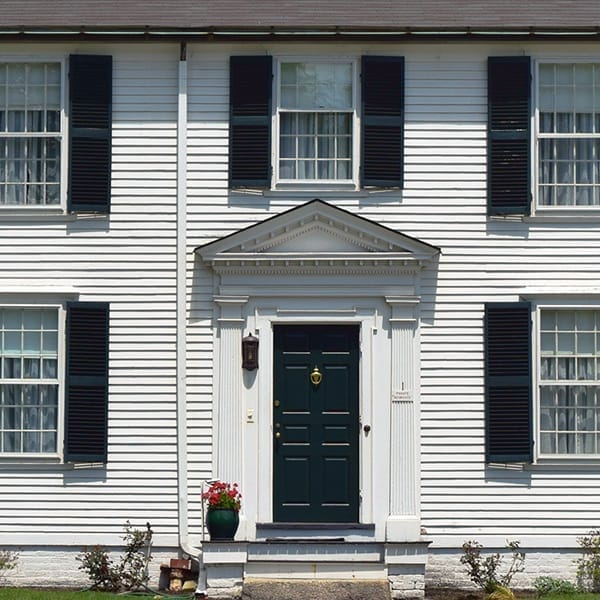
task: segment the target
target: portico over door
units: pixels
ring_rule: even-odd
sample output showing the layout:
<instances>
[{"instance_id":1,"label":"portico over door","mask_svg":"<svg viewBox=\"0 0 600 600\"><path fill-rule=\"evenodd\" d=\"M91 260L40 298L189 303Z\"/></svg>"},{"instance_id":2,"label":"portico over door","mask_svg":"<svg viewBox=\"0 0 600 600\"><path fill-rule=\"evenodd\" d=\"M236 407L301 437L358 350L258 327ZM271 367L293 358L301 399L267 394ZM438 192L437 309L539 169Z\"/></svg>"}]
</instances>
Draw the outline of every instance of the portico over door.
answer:
<instances>
[{"instance_id":1,"label":"portico over door","mask_svg":"<svg viewBox=\"0 0 600 600\"><path fill-rule=\"evenodd\" d=\"M275 522L358 523L359 493L359 428L358 325L278 325L274 327L273 440L273 509Z\"/></svg>"},{"instance_id":2,"label":"portico over door","mask_svg":"<svg viewBox=\"0 0 600 600\"><path fill-rule=\"evenodd\" d=\"M215 364L213 393L213 477L239 482L244 498L237 539L260 539L270 524L285 533L289 523L322 524L332 523L374 525L373 539L391 541L419 540L420 534L419 497L419 294L423 270L430 270L428 282L434 278L439 249L359 215L316 199L196 248L204 266L214 272L215 332ZM259 339L259 368L250 372L242 370L240 352L241 340L249 331ZM359 428L359 412L365 428Z\"/></svg>"}]
</instances>

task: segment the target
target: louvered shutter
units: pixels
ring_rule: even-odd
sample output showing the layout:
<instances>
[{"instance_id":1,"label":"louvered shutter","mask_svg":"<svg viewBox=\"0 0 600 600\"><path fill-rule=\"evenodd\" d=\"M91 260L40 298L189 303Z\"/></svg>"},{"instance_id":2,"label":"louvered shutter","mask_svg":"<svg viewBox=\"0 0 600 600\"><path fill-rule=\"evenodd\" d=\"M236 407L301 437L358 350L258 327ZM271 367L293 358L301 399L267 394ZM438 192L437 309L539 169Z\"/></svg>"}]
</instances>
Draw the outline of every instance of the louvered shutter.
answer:
<instances>
[{"instance_id":1,"label":"louvered shutter","mask_svg":"<svg viewBox=\"0 0 600 600\"><path fill-rule=\"evenodd\" d=\"M533 455L532 418L531 327L531 303L522 303L491 303L485 305L485 369L486 419L486 462L531 462Z\"/></svg>"},{"instance_id":2,"label":"louvered shutter","mask_svg":"<svg viewBox=\"0 0 600 600\"><path fill-rule=\"evenodd\" d=\"M489 57L488 62L488 215L530 214L530 111L530 57Z\"/></svg>"},{"instance_id":3,"label":"louvered shutter","mask_svg":"<svg viewBox=\"0 0 600 600\"><path fill-rule=\"evenodd\" d=\"M403 187L404 119L404 58L385 56L362 56L361 90L361 186Z\"/></svg>"},{"instance_id":4,"label":"louvered shutter","mask_svg":"<svg viewBox=\"0 0 600 600\"><path fill-rule=\"evenodd\" d=\"M271 108L272 86L272 58L268 56L233 56L230 60L229 183L230 187L266 187L270 185L271 175Z\"/></svg>"},{"instance_id":5,"label":"louvered shutter","mask_svg":"<svg viewBox=\"0 0 600 600\"><path fill-rule=\"evenodd\" d=\"M108 370L109 322L109 307L107 303L67 303L66 344L66 398L65 461L107 462Z\"/></svg>"},{"instance_id":6,"label":"louvered shutter","mask_svg":"<svg viewBox=\"0 0 600 600\"><path fill-rule=\"evenodd\" d=\"M71 55L69 61L69 165L68 208L70 212L93 212L108 213L110 209L111 156L112 86L112 56Z\"/></svg>"}]
</instances>

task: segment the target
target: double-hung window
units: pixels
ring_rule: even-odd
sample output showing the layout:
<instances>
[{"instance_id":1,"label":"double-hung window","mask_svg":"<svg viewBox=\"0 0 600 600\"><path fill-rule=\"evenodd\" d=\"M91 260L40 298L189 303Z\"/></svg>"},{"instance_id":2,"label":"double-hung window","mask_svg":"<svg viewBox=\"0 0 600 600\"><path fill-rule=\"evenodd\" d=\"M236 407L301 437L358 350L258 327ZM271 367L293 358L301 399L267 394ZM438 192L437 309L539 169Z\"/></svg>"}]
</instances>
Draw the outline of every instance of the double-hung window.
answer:
<instances>
[{"instance_id":1,"label":"double-hung window","mask_svg":"<svg viewBox=\"0 0 600 600\"><path fill-rule=\"evenodd\" d=\"M276 162L278 169L276 179L281 182L319 181L324 182L350 182L354 179L353 140L356 131L355 118L355 63L350 61L340 62L313 62L281 61L279 67L277 124L279 131Z\"/></svg>"},{"instance_id":2,"label":"double-hung window","mask_svg":"<svg viewBox=\"0 0 600 600\"><path fill-rule=\"evenodd\" d=\"M538 153L538 207L543 208L555 207L562 208L600 207L600 63L574 63L540 63L538 69L538 109L537 113Z\"/></svg>"},{"instance_id":3,"label":"double-hung window","mask_svg":"<svg viewBox=\"0 0 600 600\"><path fill-rule=\"evenodd\" d=\"M64 146L64 133L62 97L62 62L5 62L0 64L0 206L56 206L61 204L61 153Z\"/></svg>"},{"instance_id":4,"label":"double-hung window","mask_svg":"<svg viewBox=\"0 0 600 600\"><path fill-rule=\"evenodd\" d=\"M539 390L539 435L541 455L600 455L600 310L541 309L539 321L540 335L539 370L538 382Z\"/></svg>"},{"instance_id":5,"label":"double-hung window","mask_svg":"<svg viewBox=\"0 0 600 600\"><path fill-rule=\"evenodd\" d=\"M0 321L2 341L0 392L0 428L1 432L0 449L1 454L52 454L57 452L59 380L58 375L58 354L59 324L57 308L22 308L6 307L0 309Z\"/></svg>"}]
</instances>

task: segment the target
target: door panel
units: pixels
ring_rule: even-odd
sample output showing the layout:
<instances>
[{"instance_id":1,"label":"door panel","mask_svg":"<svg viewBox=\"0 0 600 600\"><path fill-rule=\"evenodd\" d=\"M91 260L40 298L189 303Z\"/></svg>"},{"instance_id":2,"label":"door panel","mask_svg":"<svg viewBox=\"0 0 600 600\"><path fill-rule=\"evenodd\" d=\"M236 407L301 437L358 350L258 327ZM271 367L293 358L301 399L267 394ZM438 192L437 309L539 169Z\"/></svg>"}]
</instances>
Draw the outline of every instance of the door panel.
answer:
<instances>
[{"instance_id":1,"label":"door panel","mask_svg":"<svg viewBox=\"0 0 600 600\"><path fill-rule=\"evenodd\" d=\"M338 325L275 326L274 341L274 517L275 522L358 522L358 433L358 326ZM311 383L311 374L316 367L323 378L319 384Z\"/></svg>"}]
</instances>

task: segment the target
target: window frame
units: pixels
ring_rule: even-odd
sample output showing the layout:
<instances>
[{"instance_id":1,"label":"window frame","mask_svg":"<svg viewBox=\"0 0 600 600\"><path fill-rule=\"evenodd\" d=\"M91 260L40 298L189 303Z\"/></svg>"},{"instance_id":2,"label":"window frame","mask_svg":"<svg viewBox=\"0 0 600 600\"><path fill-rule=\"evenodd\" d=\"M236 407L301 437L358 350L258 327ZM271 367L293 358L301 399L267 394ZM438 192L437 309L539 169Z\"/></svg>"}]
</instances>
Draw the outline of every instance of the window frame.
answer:
<instances>
[{"instance_id":1,"label":"window frame","mask_svg":"<svg viewBox=\"0 0 600 600\"><path fill-rule=\"evenodd\" d=\"M539 166L540 156L540 140L545 139L596 139L600 140L600 134L544 134L540 132L540 106L541 98L540 87L541 83L540 72L540 66L545 65L576 64L593 64L600 65L600 58L587 56L583 57L572 57L545 57L535 59L532 82L533 113L532 117L533 121L531 129L532 133L531 145L532 149L532 175L531 180L533 184L532 196L533 200L532 215L543 216L559 215L564 216L582 216L591 215L600 216L600 205L570 205L558 206L540 204L541 171ZM600 180L597 185L600 191Z\"/></svg>"},{"instance_id":2,"label":"window frame","mask_svg":"<svg viewBox=\"0 0 600 600\"><path fill-rule=\"evenodd\" d=\"M579 302L575 300L564 300L540 301L533 303L532 308L533 327L532 332L532 354L533 406L534 462L542 464L547 463L556 463L587 464L600 462L600 451L596 454L576 454L542 453L541 448L541 389L543 382L541 378L541 364L542 354L541 335L542 331L541 322L541 312L546 311L580 311L587 310L600 311L600 297L597 302L587 300ZM590 385L593 385L593 381L600 381L600 380L590 380ZM573 384L577 385L579 380L574 380ZM546 386L554 383L546 381ZM597 429L598 435L600 435L600 428Z\"/></svg>"},{"instance_id":3,"label":"window frame","mask_svg":"<svg viewBox=\"0 0 600 600\"><path fill-rule=\"evenodd\" d=\"M62 302L27 302L11 301L3 299L0 303L0 308L33 309L55 309L57 313L58 324L57 363L57 381L58 389L57 396L58 400L57 407L57 446L55 452L41 452L37 453L25 452L0 452L0 462L15 462L50 459L63 461L65 410L65 378L66 356L65 352L66 344L66 304Z\"/></svg>"},{"instance_id":4,"label":"window frame","mask_svg":"<svg viewBox=\"0 0 600 600\"><path fill-rule=\"evenodd\" d=\"M68 73L67 56L63 55L33 56L28 55L18 56L12 55L2 57L0 63L4 64L47 63L57 63L60 67L60 132L55 136L60 138L60 163L59 184L60 188L58 204L48 205L36 205L18 204L10 205L0 204L0 210L2 214L66 214L69 151L68 147L69 125L66 109L67 105L67 79ZM1 137L10 138L11 131Z\"/></svg>"},{"instance_id":5,"label":"window frame","mask_svg":"<svg viewBox=\"0 0 600 600\"><path fill-rule=\"evenodd\" d=\"M273 57L273 71L271 141L271 161L272 169L271 190L360 190L359 176L360 158L360 134L361 130L360 109L360 56L329 56L283 55ZM280 155L280 98L281 68L282 64L291 62L300 63L341 64L350 64L352 69L352 108L351 112L352 130L352 140L351 144L352 154L351 179L337 180L309 179L284 179L280 177L279 169Z\"/></svg>"}]
</instances>

